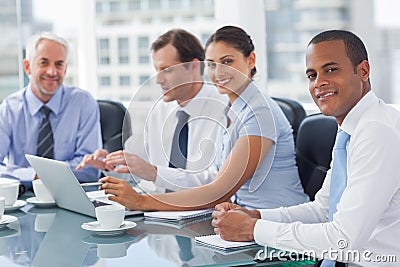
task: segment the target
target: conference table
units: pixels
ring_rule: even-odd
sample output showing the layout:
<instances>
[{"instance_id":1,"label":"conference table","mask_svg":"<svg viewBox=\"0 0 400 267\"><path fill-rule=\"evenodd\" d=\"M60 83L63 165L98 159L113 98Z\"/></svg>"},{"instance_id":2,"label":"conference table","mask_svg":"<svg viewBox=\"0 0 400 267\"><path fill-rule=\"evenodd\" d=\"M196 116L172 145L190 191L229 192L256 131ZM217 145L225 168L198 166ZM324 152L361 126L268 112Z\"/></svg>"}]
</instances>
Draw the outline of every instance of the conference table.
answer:
<instances>
[{"instance_id":1,"label":"conference table","mask_svg":"<svg viewBox=\"0 0 400 267\"><path fill-rule=\"evenodd\" d=\"M194 240L194 236L213 234L213 229L210 223L211 218L204 218L198 222L192 223L185 226L179 226L149 221L140 215L126 217L126 220L135 222L136 226L123 232L112 235L103 235L80 228L83 223L95 221L95 218L90 217L55 207L37 207L29 203L17 210L7 212L6 215L15 216L18 220L9 224L0 230L0 267L24 266L53 267L94 266L104 267L111 266L123 267L128 266L163 266L167 267L180 266L295 266L304 265L311 262L293 262L286 260L270 260L274 257L259 257L267 252L265 247L258 246L232 252L226 252L199 245ZM27 192L22 199L26 199L34 194Z\"/></svg>"}]
</instances>

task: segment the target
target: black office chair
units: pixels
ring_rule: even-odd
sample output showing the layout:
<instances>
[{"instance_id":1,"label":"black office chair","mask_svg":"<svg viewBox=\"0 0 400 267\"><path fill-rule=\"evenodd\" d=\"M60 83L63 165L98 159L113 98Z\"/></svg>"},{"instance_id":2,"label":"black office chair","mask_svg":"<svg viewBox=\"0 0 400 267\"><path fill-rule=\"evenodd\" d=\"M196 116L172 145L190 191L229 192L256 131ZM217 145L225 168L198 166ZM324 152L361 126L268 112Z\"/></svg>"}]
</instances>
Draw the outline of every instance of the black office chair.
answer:
<instances>
[{"instance_id":1,"label":"black office chair","mask_svg":"<svg viewBox=\"0 0 400 267\"><path fill-rule=\"evenodd\" d=\"M108 100L97 100L99 106L100 114L101 131L102 133L103 148L111 152L123 149L123 143L131 134L131 127L129 115L126 108L119 102Z\"/></svg>"},{"instance_id":2,"label":"black office chair","mask_svg":"<svg viewBox=\"0 0 400 267\"><path fill-rule=\"evenodd\" d=\"M336 136L337 128L336 120L332 117L325 116L321 114L315 114L306 117L300 124L297 135L296 150L296 159L300 177L304 190L309 196L311 200L313 200L317 191L321 188L327 172L330 167L332 152Z\"/></svg>"},{"instance_id":3,"label":"black office chair","mask_svg":"<svg viewBox=\"0 0 400 267\"><path fill-rule=\"evenodd\" d=\"M306 113L302 105L298 102L294 100L288 98L284 98L272 97L275 101L280 107L281 108L292 127L293 131L293 135L295 143L296 143L297 136L298 132L298 129L302 120L306 117Z\"/></svg>"}]
</instances>

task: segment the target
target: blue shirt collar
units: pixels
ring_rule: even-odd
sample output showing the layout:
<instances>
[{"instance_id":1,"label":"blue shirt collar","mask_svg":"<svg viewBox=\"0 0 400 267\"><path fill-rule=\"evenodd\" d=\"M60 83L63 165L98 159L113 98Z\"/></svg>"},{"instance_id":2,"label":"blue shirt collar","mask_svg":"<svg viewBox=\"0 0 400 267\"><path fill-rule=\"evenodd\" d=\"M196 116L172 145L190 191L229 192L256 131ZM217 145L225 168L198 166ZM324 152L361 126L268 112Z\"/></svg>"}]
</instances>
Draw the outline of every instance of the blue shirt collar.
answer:
<instances>
[{"instance_id":1,"label":"blue shirt collar","mask_svg":"<svg viewBox=\"0 0 400 267\"><path fill-rule=\"evenodd\" d=\"M240 111L244 109L255 95L258 90L258 89L256 85L252 80L245 89L232 104L230 108L227 113L227 116L233 121L236 116L240 113Z\"/></svg>"},{"instance_id":2,"label":"blue shirt collar","mask_svg":"<svg viewBox=\"0 0 400 267\"><path fill-rule=\"evenodd\" d=\"M40 99L35 96L32 90L31 83L29 83L26 90L26 94L25 95L30 114L33 116L37 113L44 104L43 103ZM47 104L46 102L46 106L50 108L52 112L56 115L60 112L61 108L62 100L62 96L64 91L64 87L62 84L56 91L56 92L51 98Z\"/></svg>"}]
</instances>

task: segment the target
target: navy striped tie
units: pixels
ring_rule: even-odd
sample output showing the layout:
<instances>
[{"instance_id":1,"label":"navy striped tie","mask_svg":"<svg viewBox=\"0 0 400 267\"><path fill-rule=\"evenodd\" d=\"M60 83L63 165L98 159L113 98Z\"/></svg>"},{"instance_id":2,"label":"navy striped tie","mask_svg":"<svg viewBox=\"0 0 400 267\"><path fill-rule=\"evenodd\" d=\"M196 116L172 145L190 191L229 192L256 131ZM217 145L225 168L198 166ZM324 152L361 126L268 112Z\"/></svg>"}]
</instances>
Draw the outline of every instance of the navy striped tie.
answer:
<instances>
[{"instance_id":1,"label":"navy striped tie","mask_svg":"<svg viewBox=\"0 0 400 267\"><path fill-rule=\"evenodd\" d=\"M49 119L49 115L51 111L47 106L42 106L41 110L40 110L43 116L41 127L40 126L37 145L37 151L36 155L39 156L52 159L54 158L54 142L52 130Z\"/></svg>"}]
</instances>

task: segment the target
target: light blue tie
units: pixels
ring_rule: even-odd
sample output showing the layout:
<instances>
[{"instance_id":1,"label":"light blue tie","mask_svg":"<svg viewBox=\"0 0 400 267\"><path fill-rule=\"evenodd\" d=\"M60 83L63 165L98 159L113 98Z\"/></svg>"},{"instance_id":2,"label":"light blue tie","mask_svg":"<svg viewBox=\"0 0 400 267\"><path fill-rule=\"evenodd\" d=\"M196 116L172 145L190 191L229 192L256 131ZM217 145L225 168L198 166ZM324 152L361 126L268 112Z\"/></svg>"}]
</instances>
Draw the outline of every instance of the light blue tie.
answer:
<instances>
[{"instance_id":1,"label":"light blue tie","mask_svg":"<svg viewBox=\"0 0 400 267\"><path fill-rule=\"evenodd\" d=\"M332 221L333 215L337 210L337 205L347 184L347 154L346 145L350 137L351 136L344 131L339 128L336 138L334 149L333 160L333 164L331 174L330 194L329 201L329 221ZM337 261L329 260L323 260L321 267L334 267Z\"/></svg>"}]
</instances>

